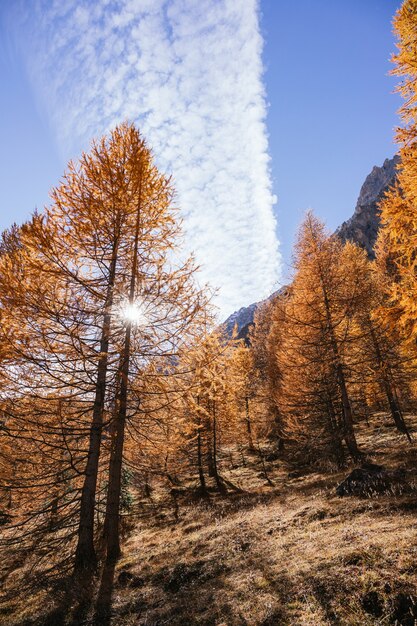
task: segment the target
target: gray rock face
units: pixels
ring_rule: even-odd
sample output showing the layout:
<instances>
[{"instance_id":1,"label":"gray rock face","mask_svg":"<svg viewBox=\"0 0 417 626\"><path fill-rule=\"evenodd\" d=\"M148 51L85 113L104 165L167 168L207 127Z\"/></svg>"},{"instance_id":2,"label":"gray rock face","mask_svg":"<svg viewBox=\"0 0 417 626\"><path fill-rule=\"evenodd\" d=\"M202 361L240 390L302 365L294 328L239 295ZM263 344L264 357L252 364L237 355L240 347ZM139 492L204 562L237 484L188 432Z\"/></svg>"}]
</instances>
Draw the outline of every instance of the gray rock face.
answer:
<instances>
[{"instance_id":1,"label":"gray rock face","mask_svg":"<svg viewBox=\"0 0 417 626\"><path fill-rule=\"evenodd\" d=\"M336 234L345 242L349 240L362 246L367 252L370 258L374 258L374 247L380 223L378 211L378 205L387 189L394 183L399 162L399 158L396 154L392 159L386 159L381 167L375 166L366 179L361 189L354 213L350 219L346 221L337 229Z\"/></svg>"},{"instance_id":2,"label":"gray rock face","mask_svg":"<svg viewBox=\"0 0 417 626\"><path fill-rule=\"evenodd\" d=\"M337 229L335 234L344 242L349 240L363 247L367 252L370 258L374 258L374 247L380 222L378 212L378 205L387 189L392 185L395 180L399 158L396 154L392 159L386 159L381 167L375 166L367 177L360 191L355 210L351 218L346 221ZM228 317L224 324L227 333L230 337L236 323L239 338L247 338L250 327L253 323L255 312L264 301L252 304L247 307L243 307ZM267 300L271 299L276 294L272 294Z\"/></svg>"},{"instance_id":3,"label":"gray rock face","mask_svg":"<svg viewBox=\"0 0 417 626\"><path fill-rule=\"evenodd\" d=\"M250 328L253 324L256 311L263 304L271 300L276 296L280 295L286 289L286 285L277 291L272 293L269 297L261 301L252 304L247 307L243 307L229 316L223 324L223 329L224 327L227 336L231 337L235 324L237 327L237 338L246 340L248 336Z\"/></svg>"},{"instance_id":4,"label":"gray rock face","mask_svg":"<svg viewBox=\"0 0 417 626\"><path fill-rule=\"evenodd\" d=\"M246 307L242 307L237 311L230 315L224 323L224 327L227 335L231 337L235 325L237 326L238 336L239 338L246 337L250 326L253 322L255 313L260 303L254 303Z\"/></svg>"}]
</instances>

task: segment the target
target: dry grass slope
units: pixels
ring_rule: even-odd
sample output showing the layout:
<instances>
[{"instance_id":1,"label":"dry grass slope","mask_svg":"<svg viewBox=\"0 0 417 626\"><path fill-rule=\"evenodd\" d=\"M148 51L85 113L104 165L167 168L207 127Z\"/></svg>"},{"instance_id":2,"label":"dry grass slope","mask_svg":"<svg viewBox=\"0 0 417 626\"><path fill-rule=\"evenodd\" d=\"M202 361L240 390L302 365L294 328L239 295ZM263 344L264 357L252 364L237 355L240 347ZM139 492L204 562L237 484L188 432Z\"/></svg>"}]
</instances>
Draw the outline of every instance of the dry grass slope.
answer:
<instances>
[{"instance_id":1,"label":"dry grass slope","mask_svg":"<svg viewBox=\"0 0 417 626\"><path fill-rule=\"evenodd\" d=\"M181 626L185 625L218 626L343 626L391 625L412 626L417 623L417 522L417 463L417 443L409 444L391 428L386 417L377 416L370 425L359 425L360 443L373 460L390 468L405 467L410 490L364 498L351 496L342 498L335 495L335 487L348 471L323 474L316 472L294 474L281 460L267 463L273 487L264 480L258 457L246 455L246 467L230 468L231 453L222 459L224 476L242 489L204 501L192 498L186 489L174 499L155 489L138 524L132 531L124 547L124 557L113 571L105 571L100 583L84 591L86 602L79 602L80 613L73 606L61 611L56 609L64 594L63 589L40 589L36 595L29 595L21 588L18 600L3 606L3 624L10 626L22 625L95 624L102 626Z\"/></svg>"}]
</instances>

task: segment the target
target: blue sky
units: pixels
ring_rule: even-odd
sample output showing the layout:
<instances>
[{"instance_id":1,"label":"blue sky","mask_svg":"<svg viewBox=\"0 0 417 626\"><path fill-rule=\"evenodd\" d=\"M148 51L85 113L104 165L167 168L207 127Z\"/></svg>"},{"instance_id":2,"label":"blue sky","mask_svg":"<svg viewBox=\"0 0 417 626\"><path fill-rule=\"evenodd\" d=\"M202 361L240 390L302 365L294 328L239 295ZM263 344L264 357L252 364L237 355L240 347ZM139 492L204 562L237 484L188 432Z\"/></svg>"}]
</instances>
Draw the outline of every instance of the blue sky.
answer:
<instances>
[{"instance_id":1,"label":"blue sky","mask_svg":"<svg viewBox=\"0 0 417 626\"><path fill-rule=\"evenodd\" d=\"M186 218L190 246L195 248L205 268L203 276L222 289L219 303L224 314L264 296L284 279L289 267L294 234L305 210L312 207L333 229L352 214L360 186L370 170L395 152L393 133L400 98L392 93L396 81L387 75L394 46L391 19L400 3L387 0L297 0L261 0L259 24L255 0L100 0L71 0L61 3L50 0L5 0L1 6L0 78L3 92L0 102L1 147L0 228L22 220L47 201L48 189L57 182L68 159L77 155L92 135L100 134L124 117L134 118L144 128L164 169L173 170ZM103 15L108 21L104 47ZM284 260L281 272L278 242ZM146 98L140 90L146 85Z\"/></svg>"},{"instance_id":2,"label":"blue sky","mask_svg":"<svg viewBox=\"0 0 417 626\"><path fill-rule=\"evenodd\" d=\"M313 208L332 230L352 214L362 183L374 165L382 165L384 159L393 155L397 149L393 141L400 98L393 92L396 82L388 73L392 66L389 60L395 49L391 19L401 2L388 0L299 0L295 2L276 0L262 0L262 29L265 41L264 59L266 68L265 80L269 103L268 128L274 190L278 197L276 208L281 249L286 265L290 262L294 233L306 208Z\"/></svg>"}]
</instances>

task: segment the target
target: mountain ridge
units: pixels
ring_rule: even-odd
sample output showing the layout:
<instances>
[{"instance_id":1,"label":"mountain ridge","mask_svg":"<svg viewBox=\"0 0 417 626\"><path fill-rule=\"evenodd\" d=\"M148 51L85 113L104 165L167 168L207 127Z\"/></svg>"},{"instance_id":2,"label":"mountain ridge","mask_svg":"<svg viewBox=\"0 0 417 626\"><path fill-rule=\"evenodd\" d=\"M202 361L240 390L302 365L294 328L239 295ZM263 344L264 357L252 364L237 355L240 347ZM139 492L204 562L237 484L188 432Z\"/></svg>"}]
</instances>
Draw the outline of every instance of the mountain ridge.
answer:
<instances>
[{"instance_id":1,"label":"mountain ridge","mask_svg":"<svg viewBox=\"0 0 417 626\"><path fill-rule=\"evenodd\" d=\"M394 183L398 166L400 161L398 155L390 159L386 159L381 167L375 166L365 180L361 188L355 209L353 215L347 220L341 224L335 232L343 242L352 241L358 244L366 250L370 258L374 258L374 248L380 224L378 206L388 188Z\"/></svg>"},{"instance_id":2,"label":"mountain ridge","mask_svg":"<svg viewBox=\"0 0 417 626\"><path fill-rule=\"evenodd\" d=\"M374 248L380 224L378 212L378 206L385 193L395 181L396 175L400 160L398 155L394 155L391 159L387 158L381 166L374 166L362 185L354 211L351 217L345 221L336 229L335 233L343 242L352 241L365 249L370 258L374 258ZM238 338L247 338L250 327L253 323L256 311L262 304L272 299L280 290L273 293L268 297L258 302L253 303L246 307L242 307L233 313L224 321L223 326L227 335L231 336L236 325Z\"/></svg>"}]
</instances>

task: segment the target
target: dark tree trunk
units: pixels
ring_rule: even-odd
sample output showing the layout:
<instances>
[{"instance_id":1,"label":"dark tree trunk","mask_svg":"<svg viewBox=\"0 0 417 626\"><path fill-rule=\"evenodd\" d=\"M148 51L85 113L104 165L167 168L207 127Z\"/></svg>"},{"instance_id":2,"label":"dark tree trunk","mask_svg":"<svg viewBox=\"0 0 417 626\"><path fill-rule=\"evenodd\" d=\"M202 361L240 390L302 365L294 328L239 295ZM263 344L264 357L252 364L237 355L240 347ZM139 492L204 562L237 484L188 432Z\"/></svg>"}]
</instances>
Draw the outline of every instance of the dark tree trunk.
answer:
<instances>
[{"instance_id":1,"label":"dark tree trunk","mask_svg":"<svg viewBox=\"0 0 417 626\"><path fill-rule=\"evenodd\" d=\"M216 484L217 488L221 491L225 491L225 487L220 477L218 472L217 457L217 425L216 404L214 399L212 402L213 430L212 435L213 455L212 453L213 463L213 474Z\"/></svg>"},{"instance_id":2,"label":"dark tree trunk","mask_svg":"<svg viewBox=\"0 0 417 626\"><path fill-rule=\"evenodd\" d=\"M259 441L257 445L258 447L258 451L262 466L262 472L266 480L270 486L274 486L274 484L270 478L266 467L264 456L263 452L259 443Z\"/></svg>"},{"instance_id":3,"label":"dark tree trunk","mask_svg":"<svg viewBox=\"0 0 417 626\"><path fill-rule=\"evenodd\" d=\"M327 330L333 355L336 378L342 402L343 430L343 438L351 456L354 461L360 459L362 455L358 447L354 431L353 418L352 409L347 389L345 374L339 351L339 347L334 330L329 302L326 289L322 280L322 283L325 308L326 312Z\"/></svg>"},{"instance_id":4,"label":"dark tree trunk","mask_svg":"<svg viewBox=\"0 0 417 626\"><path fill-rule=\"evenodd\" d=\"M410 443L412 440L404 419L397 397L395 396L389 381L384 380L384 385L385 391L389 405L391 414L395 424L398 431L406 435Z\"/></svg>"},{"instance_id":5,"label":"dark tree trunk","mask_svg":"<svg viewBox=\"0 0 417 626\"><path fill-rule=\"evenodd\" d=\"M58 511L59 497L57 496L55 497L54 497L51 503L51 512L49 522L49 526L48 528L49 532L53 532L56 528L57 527L58 515Z\"/></svg>"},{"instance_id":6,"label":"dark tree trunk","mask_svg":"<svg viewBox=\"0 0 417 626\"><path fill-rule=\"evenodd\" d=\"M361 457L361 453L358 447L354 431L352 411L347 389L343 368L339 361L337 364L337 378L341 395L343 419L343 437L350 454L353 460L357 460Z\"/></svg>"},{"instance_id":7,"label":"dark tree trunk","mask_svg":"<svg viewBox=\"0 0 417 626\"><path fill-rule=\"evenodd\" d=\"M199 413L198 418L198 422L197 426L198 430L197 433L197 457L198 469L200 484L201 491L204 496L207 492L203 468L202 452L201 423L201 417ZM200 404L200 398L198 395L197 400L198 407Z\"/></svg>"},{"instance_id":8,"label":"dark tree trunk","mask_svg":"<svg viewBox=\"0 0 417 626\"><path fill-rule=\"evenodd\" d=\"M277 451L283 451L285 448L285 438L283 434L282 422L282 418L278 407L274 401L270 399L271 404L270 404L273 415L273 424L269 434L268 439L274 443Z\"/></svg>"},{"instance_id":9,"label":"dark tree trunk","mask_svg":"<svg viewBox=\"0 0 417 626\"><path fill-rule=\"evenodd\" d=\"M246 423L247 430L248 446L251 451L255 450L254 446L252 432L252 428L250 415L249 406L249 399L247 395L245 397L245 401Z\"/></svg>"},{"instance_id":10,"label":"dark tree trunk","mask_svg":"<svg viewBox=\"0 0 417 626\"><path fill-rule=\"evenodd\" d=\"M125 338L124 353L122 359L118 412L113 425L113 432L111 446L109 473L109 478L104 528L104 536L106 547L107 562L111 562L117 560L120 556L121 552L120 543L120 508L121 486L123 454L125 428L127 412L127 399L130 345L131 331L131 323L129 322L127 326Z\"/></svg>"},{"instance_id":11,"label":"dark tree trunk","mask_svg":"<svg viewBox=\"0 0 417 626\"><path fill-rule=\"evenodd\" d=\"M104 525L104 536L106 547L106 557L108 564L115 561L121 556L120 537L120 505L124 440L127 410L130 359L132 323L129 319L126 324L125 336L119 371L119 401L117 415L115 421L111 448L105 520ZM129 306L135 305L136 278L138 265L138 254L141 208L141 201L142 189L140 184L134 238L134 246L129 291Z\"/></svg>"},{"instance_id":12,"label":"dark tree trunk","mask_svg":"<svg viewBox=\"0 0 417 626\"><path fill-rule=\"evenodd\" d=\"M74 570L76 574L87 569L95 569L97 560L94 544L94 518L99 460L101 443L108 362L108 354L111 318L111 310L113 303L113 297L118 249L118 239L115 239L109 272L108 284L100 347L100 356L97 368L97 378L95 388L95 398L93 408L92 424L90 430L89 447L84 482L82 489L77 543Z\"/></svg>"},{"instance_id":13,"label":"dark tree trunk","mask_svg":"<svg viewBox=\"0 0 417 626\"><path fill-rule=\"evenodd\" d=\"M381 375L382 385L386 395L393 420L397 428L401 433L405 434L411 443L411 437L408 430L397 398L393 390L392 384L387 372L387 368L382 355L379 342L371 320L368 318L368 324L377 360L378 365Z\"/></svg>"},{"instance_id":14,"label":"dark tree trunk","mask_svg":"<svg viewBox=\"0 0 417 626\"><path fill-rule=\"evenodd\" d=\"M215 464L213 456L213 447L212 443L213 439L213 423L211 417L208 417L207 422L207 457L208 473L209 477L214 478L216 471ZM211 401L207 400L208 415L211 415Z\"/></svg>"},{"instance_id":15,"label":"dark tree trunk","mask_svg":"<svg viewBox=\"0 0 417 626\"><path fill-rule=\"evenodd\" d=\"M345 456L342 439L337 418L332 399L329 394L326 401L327 408L327 412L329 420L329 425L332 439L332 443L334 452L338 466L341 467L345 464Z\"/></svg>"}]
</instances>

